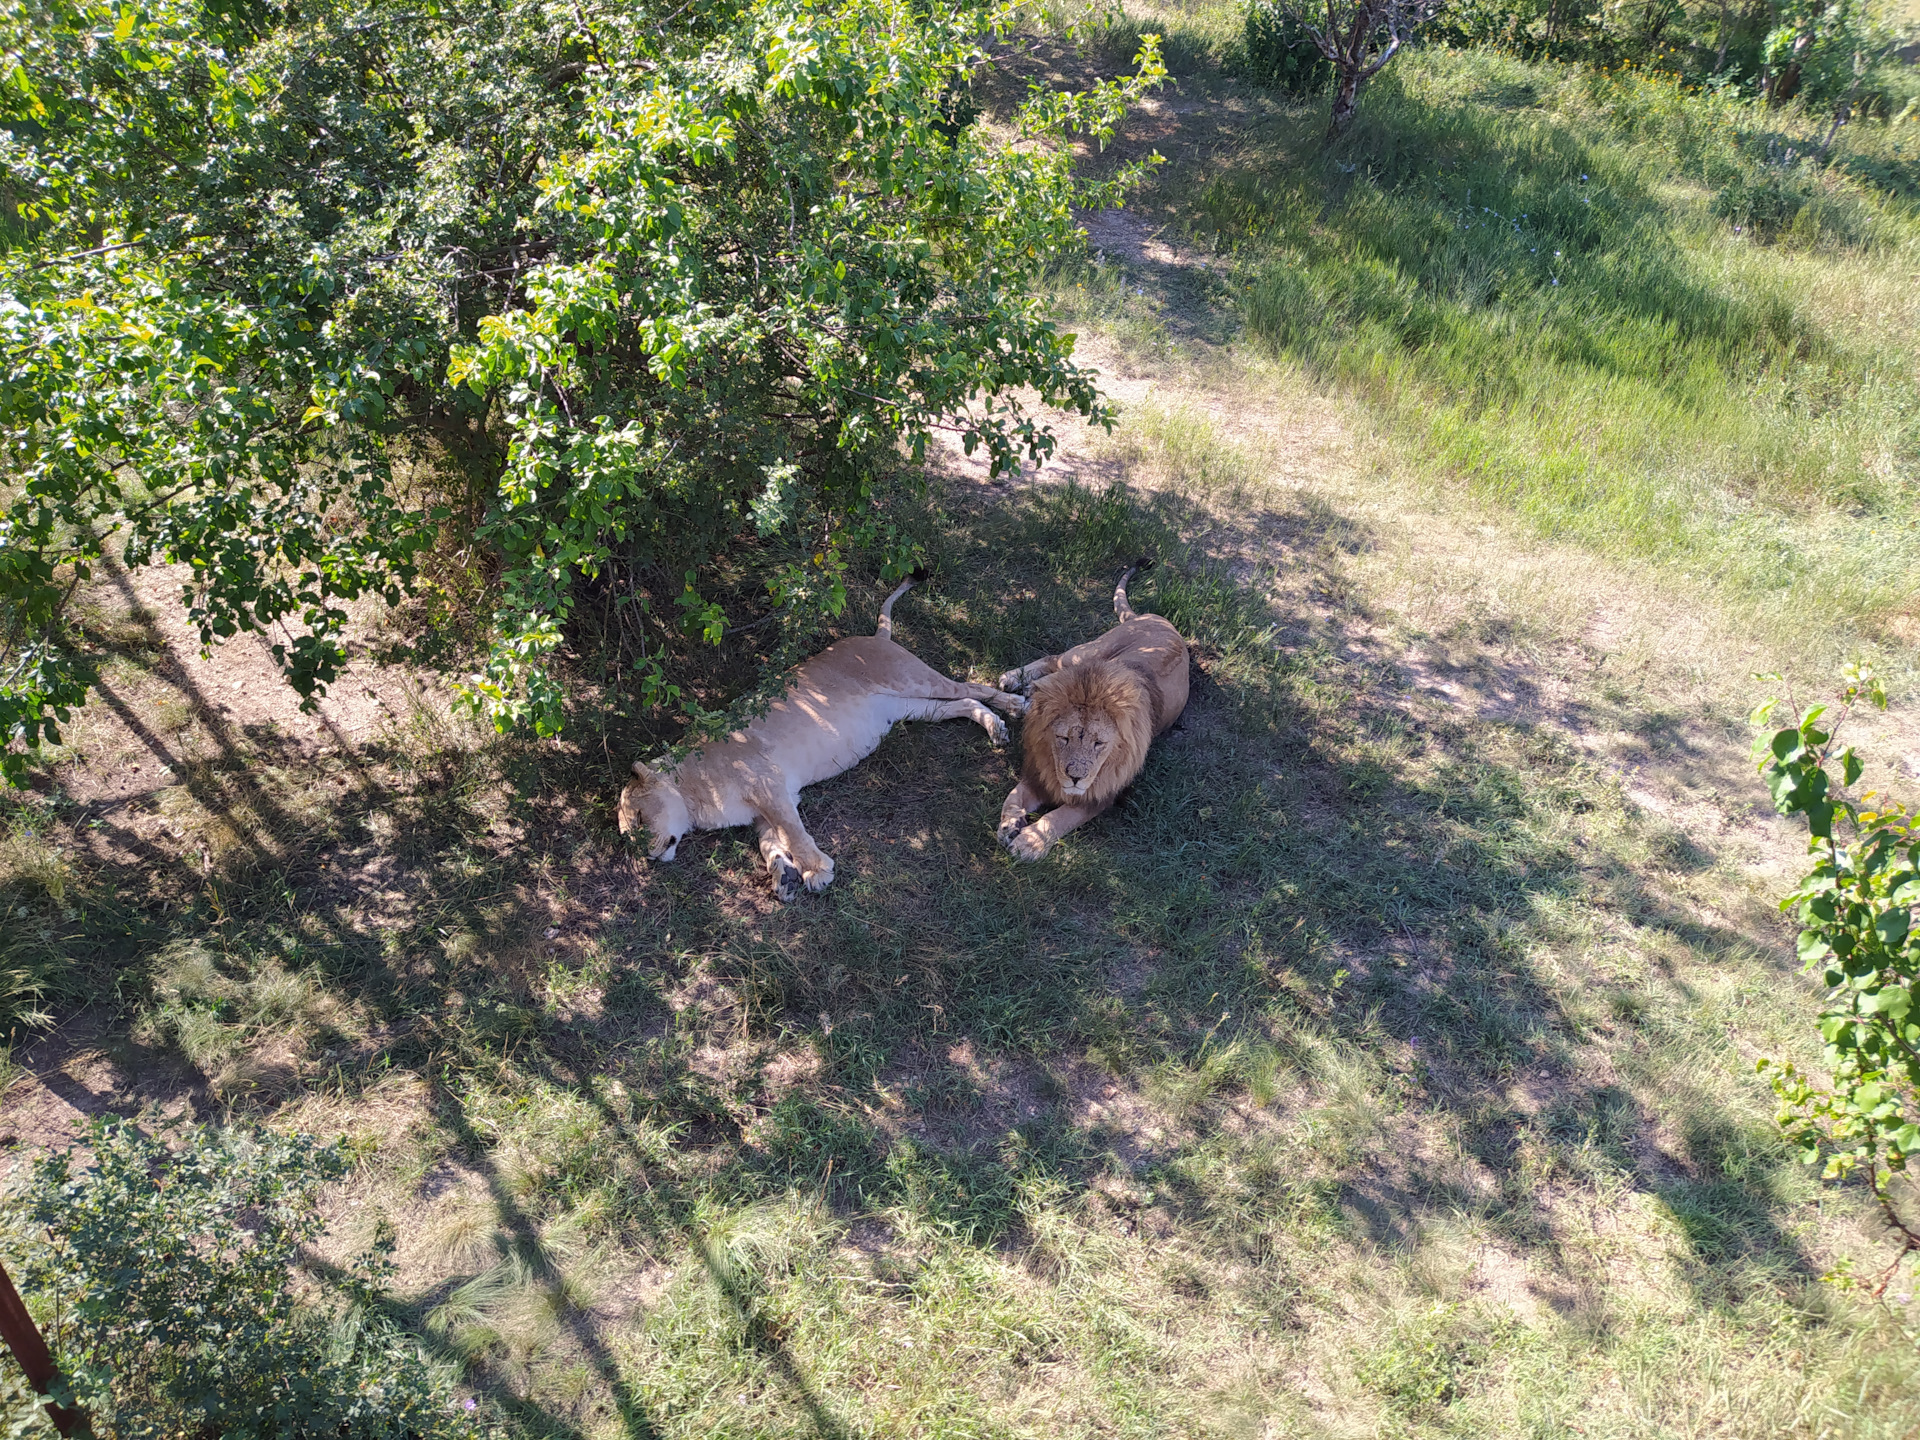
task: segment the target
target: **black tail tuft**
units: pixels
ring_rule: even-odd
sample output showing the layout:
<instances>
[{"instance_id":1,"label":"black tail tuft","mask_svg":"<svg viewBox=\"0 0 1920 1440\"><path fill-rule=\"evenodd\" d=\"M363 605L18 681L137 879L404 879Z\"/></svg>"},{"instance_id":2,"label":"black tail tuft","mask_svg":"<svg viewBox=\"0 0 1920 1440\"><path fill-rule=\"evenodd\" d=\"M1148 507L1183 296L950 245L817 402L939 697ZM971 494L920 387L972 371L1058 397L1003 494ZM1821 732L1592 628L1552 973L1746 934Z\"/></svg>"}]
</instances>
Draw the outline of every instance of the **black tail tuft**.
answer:
<instances>
[{"instance_id":1,"label":"black tail tuft","mask_svg":"<svg viewBox=\"0 0 1920 1440\"><path fill-rule=\"evenodd\" d=\"M1133 564L1132 568L1135 573L1144 573L1154 568L1156 561L1152 556L1142 554Z\"/></svg>"},{"instance_id":2,"label":"black tail tuft","mask_svg":"<svg viewBox=\"0 0 1920 1440\"><path fill-rule=\"evenodd\" d=\"M923 564L914 568L907 577L917 584L925 584L930 573Z\"/></svg>"}]
</instances>

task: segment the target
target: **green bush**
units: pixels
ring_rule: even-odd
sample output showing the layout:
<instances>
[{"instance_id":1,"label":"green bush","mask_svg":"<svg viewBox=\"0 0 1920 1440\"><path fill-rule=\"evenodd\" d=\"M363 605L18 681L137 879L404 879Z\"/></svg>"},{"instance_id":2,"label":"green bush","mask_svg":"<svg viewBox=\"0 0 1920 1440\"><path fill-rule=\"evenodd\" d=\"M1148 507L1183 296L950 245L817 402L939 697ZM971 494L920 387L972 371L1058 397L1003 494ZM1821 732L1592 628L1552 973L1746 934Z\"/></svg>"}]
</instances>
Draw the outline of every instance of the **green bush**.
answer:
<instances>
[{"instance_id":1,"label":"green bush","mask_svg":"<svg viewBox=\"0 0 1920 1440\"><path fill-rule=\"evenodd\" d=\"M10 1261L63 1369L63 1402L84 1405L102 1437L387 1437L391 1440L467 1440L481 1433L472 1412L452 1396L450 1378L381 1312L381 1290L392 1269L387 1236L311 1304L294 1295L291 1267L323 1227L316 1192L349 1168L345 1150L304 1136L244 1135L194 1128L167 1137L110 1117L93 1121L85 1146L92 1159L78 1170L71 1150L36 1161L13 1203L15 1232Z\"/></svg>"},{"instance_id":2,"label":"green bush","mask_svg":"<svg viewBox=\"0 0 1920 1440\"><path fill-rule=\"evenodd\" d=\"M1920 1220L1896 1207L1891 1193L1894 1176L1911 1176L1920 1154L1920 930L1912 922L1920 896L1920 818L1904 806L1866 792L1856 800L1845 792L1862 777L1862 761L1836 738L1850 708L1863 700L1884 709L1885 691L1871 673L1850 666L1838 711L1815 704L1789 726L1768 730L1756 744L1756 758L1779 813L1807 820L1813 864L1804 880L1780 904L1802 923L1797 949L1807 971L1820 977L1828 992L1818 1020L1827 1085L1790 1063L1761 1059L1782 1105L1778 1120L1810 1165L1824 1159L1828 1179L1861 1172L1873 1187L1890 1227L1903 1241L1879 1286L1882 1290L1903 1256L1920 1249ZM1755 712L1754 724L1766 731L1777 707L1770 699Z\"/></svg>"},{"instance_id":3,"label":"green bush","mask_svg":"<svg viewBox=\"0 0 1920 1440\"><path fill-rule=\"evenodd\" d=\"M1710 213L1758 236L1771 237L1788 230L1813 198L1808 188L1794 172L1766 168L1738 172L1714 194Z\"/></svg>"},{"instance_id":4,"label":"green bush","mask_svg":"<svg viewBox=\"0 0 1920 1440\"><path fill-rule=\"evenodd\" d=\"M971 124L962 94L1013 16L994 0L843 0L793 7L776 0L610 7L589 23L578 6L419 7L396 0L214 6L171 0L137 12L99 0L0 0L0 151L22 227L0 258L0 773L11 780L89 692L97 650L68 609L101 562L192 566L184 600L203 644L256 630L299 693L311 699L341 672L347 601L417 594L487 653L460 691L497 725L558 730L569 692L554 657L586 625L638 703L701 712L684 681L696 655L756 611L791 652L844 605L849 571L901 573L917 549L886 504L935 429L953 429L1001 469L1051 452L1053 433L1023 395L1108 423L1112 413L1033 293L1043 267L1080 241L1072 209L1114 204L1147 162L1092 180L1074 172L1075 135L1101 143L1162 71L1154 35L1143 36L1135 76L1029 96L1005 128Z\"/></svg>"},{"instance_id":5,"label":"green bush","mask_svg":"<svg viewBox=\"0 0 1920 1440\"><path fill-rule=\"evenodd\" d=\"M1243 77L1255 84L1295 94L1310 95L1324 91L1332 75L1331 66L1295 18L1270 0L1252 0L1246 12L1244 27L1244 50L1238 67Z\"/></svg>"}]
</instances>

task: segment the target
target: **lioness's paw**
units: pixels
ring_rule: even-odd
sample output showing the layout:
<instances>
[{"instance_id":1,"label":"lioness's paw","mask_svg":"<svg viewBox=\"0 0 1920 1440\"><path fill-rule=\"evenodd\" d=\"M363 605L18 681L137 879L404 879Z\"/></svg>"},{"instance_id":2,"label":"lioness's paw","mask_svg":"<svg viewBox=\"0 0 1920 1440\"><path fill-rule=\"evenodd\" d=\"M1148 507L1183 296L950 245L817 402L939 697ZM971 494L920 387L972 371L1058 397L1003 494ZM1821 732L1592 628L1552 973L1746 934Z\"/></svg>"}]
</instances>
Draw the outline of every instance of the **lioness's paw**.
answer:
<instances>
[{"instance_id":1,"label":"lioness's paw","mask_svg":"<svg viewBox=\"0 0 1920 1440\"><path fill-rule=\"evenodd\" d=\"M805 878L806 889L815 893L822 891L832 883L834 872L834 864L831 858L825 858L822 867L807 874Z\"/></svg>"},{"instance_id":2,"label":"lioness's paw","mask_svg":"<svg viewBox=\"0 0 1920 1440\"><path fill-rule=\"evenodd\" d=\"M791 903L801 894L805 883L801 871L783 856L775 856L772 863L775 897L783 903Z\"/></svg>"},{"instance_id":3,"label":"lioness's paw","mask_svg":"<svg viewBox=\"0 0 1920 1440\"><path fill-rule=\"evenodd\" d=\"M1050 847L1044 833L1037 827L1029 827L1012 836L1007 842L1007 849L1014 858L1025 861L1037 861L1045 855Z\"/></svg>"},{"instance_id":4,"label":"lioness's paw","mask_svg":"<svg viewBox=\"0 0 1920 1440\"><path fill-rule=\"evenodd\" d=\"M1001 674L996 682L996 688L1003 691L1017 694L1023 692L1026 687L1025 675L1022 669L1013 669Z\"/></svg>"},{"instance_id":5,"label":"lioness's paw","mask_svg":"<svg viewBox=\"0 0 1920 1440\"><path fill-rule=\"evenodd\" d=\"M988 732L992 743L995 747L1008 745L1010 739L1010 733L1004 722L997 717L992 717Z\"/></svg>"}]
</instances>

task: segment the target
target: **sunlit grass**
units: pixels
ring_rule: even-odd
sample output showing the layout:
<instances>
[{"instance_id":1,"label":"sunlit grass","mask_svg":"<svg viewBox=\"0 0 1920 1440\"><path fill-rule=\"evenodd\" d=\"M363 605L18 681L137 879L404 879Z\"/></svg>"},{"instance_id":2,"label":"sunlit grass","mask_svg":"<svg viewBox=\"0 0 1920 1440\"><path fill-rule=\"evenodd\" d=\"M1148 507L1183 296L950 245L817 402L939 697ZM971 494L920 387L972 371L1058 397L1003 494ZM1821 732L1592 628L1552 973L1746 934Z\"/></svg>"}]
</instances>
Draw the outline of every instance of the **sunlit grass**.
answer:
<instances>
[{"instance_id":1,"label":"sunlit grass","mask_svg":"<svg viewBox=\"0 0 1920 1440\"><path fill-rule=\"evenodd\" d=\"M1483 54L1411 52L1370 87L1354 132L1327 150L1313 106L1279 112L1203 182L1166 173L1159 190L1233 278L1215 300L1243 316L1247 343L1338 387L1380 416L1427 470L1554 539L1667 568L1677 579L1706 585L1754 626L1811 650L1832 650L1841 636L1899 635L1920 579L1920 522L1914 519L1920 432L1914 271L1920 235L1911 200L1884 197L1836 168L1768 167L1765 148L1810 123L1683 94L1656 78L1596 75ZM1064 306L1127 340L1157 307L1123 274L1091 267L1063 281ZM1772 229L1726 209L1726 196L1760 181L1787 185L1796 212ZM1880 125L1844 132L1861 157L1891 147Z\"/></svg>"}]
</instances>

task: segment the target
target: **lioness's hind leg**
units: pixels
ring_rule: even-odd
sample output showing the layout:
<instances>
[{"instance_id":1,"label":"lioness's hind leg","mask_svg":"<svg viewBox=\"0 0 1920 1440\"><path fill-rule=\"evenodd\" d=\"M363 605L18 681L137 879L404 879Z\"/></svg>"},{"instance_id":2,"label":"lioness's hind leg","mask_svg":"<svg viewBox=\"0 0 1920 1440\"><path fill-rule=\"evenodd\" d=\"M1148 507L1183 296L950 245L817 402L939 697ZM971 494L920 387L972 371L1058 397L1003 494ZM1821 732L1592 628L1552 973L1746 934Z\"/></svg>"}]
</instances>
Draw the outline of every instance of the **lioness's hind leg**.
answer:
<instances>
[{"instance_id":1,"label":"lioness's hind leg","mask_svg":"<svg viewBox=\"0 0 1920 1440\"><path fill-rule=\"evenodd\" d=\"M986 730L994 746L1004 746L1009 742L1010 736L1005 722L979 700L968 698L935 703L926 713L924 718L936 721L964 718L972 719Z\"/></svg>"}]
</instances>

